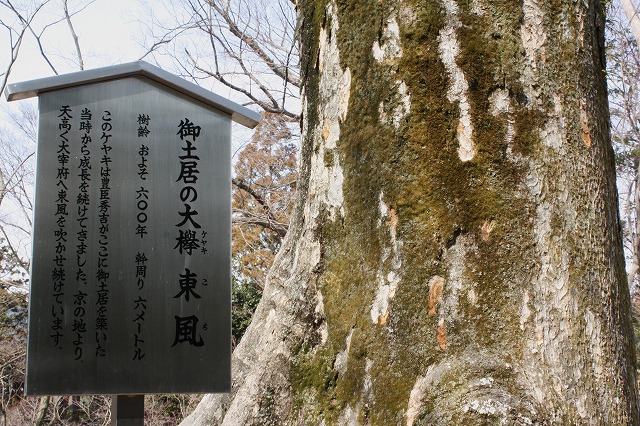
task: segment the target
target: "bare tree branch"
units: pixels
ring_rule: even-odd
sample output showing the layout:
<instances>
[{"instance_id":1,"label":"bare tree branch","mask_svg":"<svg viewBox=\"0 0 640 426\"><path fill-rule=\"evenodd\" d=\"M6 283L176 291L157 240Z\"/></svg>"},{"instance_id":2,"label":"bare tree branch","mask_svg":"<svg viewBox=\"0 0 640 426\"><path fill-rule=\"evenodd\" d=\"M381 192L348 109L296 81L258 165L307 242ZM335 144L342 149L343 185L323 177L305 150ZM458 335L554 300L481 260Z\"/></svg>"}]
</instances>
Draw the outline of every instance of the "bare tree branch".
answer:
<instances>
[{"instance_id":1,"label":"bare tree branch","mask_svg":"<svg viewBox=\"0 0 640 426\"><path fill-rule=\"evenodd\" d=\"M27 30L32 31L31 25L37 14L50 0L46 0L36 6L33 12L25 17L22 13L20 13L10 0L1 0L0 5L1 5L7 8L13 13L20 23L20 30L17 31L12 27L3 21L0 21L0 26L4 27L9 32L10 44L10 59L2 75L2 81L0 81L0 93L4 91L5 88L12 69L17 59L24 36ZM17 33L17 37L14 41L14 32Z\"/></svg>"},{"instance_id":2,"label":"bare tree branch","mask_svg":"<svg viewBox=\"0 0 640 426\"><path fill-rule=\"evenodd\" d=\"M170 25L155 20L150 26L151 30L160 32L155 34L145 56L168 55L174 58L176 65L186 75L198 82L212 78L248 99L248 104L253 104L268 112L279 113L295 119L299 118L299 105L292 99L299 99L299 88L300 80L298 71L295 16L285 0L232 0L223 2L215 0L182 0L166 4L171 15L183 17ZM175 52L185 52L179 58Z\"/></svg>"},{"instance_id":3,"label":"bare tree branch","mask_svg":"<svg viewBox=\"0 0 640 426\"><path fill-rule=\"evenodd\" d=\"M84 63L78 37L73 26L69 12L68 5L68 0L63 0L64 17L67 23L75 45L78 63L80 70L84 70Z\"/></svg>"},{"instance_id":4,"label":"bare tree branch","mask_svg":"<svg viewBox=\"0 0 640 426\"><path fill-rule=\"evenodd\" d=\"M207 0L207 3L212 6L225 21L226 22L231 33L240 39L244 43L249 46L254 53L263 60L266 65L279 77L290 84L299 87L300 83L299 79L294 77L287 72L288 68L281 64L276 63L260 46L253 37L248 36L246 32L242 31L238 26L236 22L232 19L227 10L221 8L217 2L213 0Z\"/></svg>"},{"instance_id":5,"label":"bare tree branch","mask_svg":"<svg viewBox=\"0 0 640 426\"><path fill-rule=\"evenodd\" d=\"M253 225L257 225L270 230L278 234L282 239L286 234L288 229L287 225L266 220L262 218L254 217L249 217L241 215L234 214L232 217L232 223L239 224Z\"/></svg>"},{"instance_id":6,"label":"bare tree branch","mask_svg":"<svg viewBox=\"0 0 640 426\"><path fill-rule=\"evenodd\" d=\"M271 212L269 205L260 194L255 191L247 183L240 179L232 178L232 184L238 188L250 194L263 209L265 211L266 219L262 219L254 217L250 218L245 215L241 216L237 216L233 218L233 221L237 223L254 224L260 225L277 233L282 239L286 234L288 226L278 222Z\"/></svg>"}]
</instances>

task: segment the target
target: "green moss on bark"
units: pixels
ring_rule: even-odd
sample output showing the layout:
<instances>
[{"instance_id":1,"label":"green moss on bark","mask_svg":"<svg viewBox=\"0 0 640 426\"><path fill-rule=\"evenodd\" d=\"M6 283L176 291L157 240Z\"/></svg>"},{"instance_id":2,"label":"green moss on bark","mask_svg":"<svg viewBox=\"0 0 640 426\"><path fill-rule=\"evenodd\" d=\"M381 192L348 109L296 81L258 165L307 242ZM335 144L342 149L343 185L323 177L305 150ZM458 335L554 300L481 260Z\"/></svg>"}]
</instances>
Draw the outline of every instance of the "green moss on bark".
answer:
<instances>
[{"instance_id":1,"label":"green moss on bark","mask_svg":"<svg viewBox=\"0 0 640 426\"><path fill-rule=\"evenodd\" d=\"M297 367L300 377L310 377L297 383L301 388L314 387L320 410L333 423L346 406L355 407L359 402L371 404L368 415L373 424L395 423L402 417L415 379L429 366L468 346L469 340L497 348L515 343L505 338L513 333L518 313L499 296L513 289L496 289L496 282L504 283L510 262L500 256L511 253L496 248L519 235L510 235L509 227L517 225L523 203L514 197L522 172L506 158L506 120L489 116L488 98L492 91L517 78L516 71L506 69L508 60L495 53L515 57L517 22L505 22L502 37L486 22L469 22L460 35L463 48L459 63L470 82L470 94L478 155L471 162L461 162L457 153L458 106L447 99L445 89L450 83L439 55L438 38L443 24L443 10L437 2L409 2L416 13L416 23L400 22L403 52L395 78L405 81L411 94L411 115L398 131L380 122L378 109L382 100L391 111L397 98L393 66L375 63L370 50L392 10L373 2L338 2L338 19L349 24L340 26L337 40L344 68L349 67L352 77L349 112L342 128L337 154L344 171L345 223L325 223L322 230L325 247L325 272L320 282L330 339L317 353L301 356ZM466 271L466 279L474 283L480 301L477 307L466 302L467 294L460 294L459 318L447 318L448 345L444 353L435 338L439 316L427 314L428 280L435 275L448 276L448 266L442 255L456 234L461 232L480 242L480 228L486 220L499 223L489 242L480 244ZM399 216L398 239L402 241L402 281L391 307L387 325L372 325L369 312L375 296L378 276L390 272L382 253L391 247L389 225L377 209L380 193ZM345 350L345 341L352 328L359 331L353 335L346 374L337 376L333 364L338 353ZM370 361L370 402L363 393L366 359Z\"/></svg>"},{"instance_id":2,"label":"green moss on bark","mask_svg":"<svg viewBox=\"0 0 640 426\"><path fill-rule=\"evenodd\" d=\"M322 221L323 267L319 288L323 298L329 340L324 345L301 347L294 366L293 394L298 396L298 411L306 403L309 417L337 425L346 408L359 409L360 423L400 424L417 378L446 362L453 366L439 377L425 396L417 424L444 421L454 424L462 423L461 407L486 389L472 387L475 380L492 378L497 393L494 397L520 411L508 419L515 421L545 421L545 417L536 418L537 407L519 372L524 348L521 326L523 296L539 271L532 228L536 206L524 187L531 160L545 151L539 134L555 107L547 89L541 99L528 99L522 81L526 63L521 37L522 3L497 0L485 17L472 13L469 2L458 1L461 24L456 33L461 47L456 62L466 78L477 153L471 161L460 161L456 128L460 119L459 106L446 97L451 82L440 56L439 38L447 16L440 2L417 0L394 2L337 0L338 38L342 67L351 71L349 109L335 150L324 155L325 166L341 165L344 175L344 219ZM311 65L317 56L320 27L330 25L331 19L324 15L326 1L303 1L305 39L314 41L304 49L305 89L310 103L317 99L318 72ZM575 45L559 43L554 18L566 2L554 1L547 6L545 27L550 29L547 54L554 65L540 72L569 76L565 59L575 57ZM377 63L371 49L392 14L409 17L399 20L403 54L396 62ZM374 325L370 313L380 284L391 271L402 276L387 316ZM402 102L397 92L399 80L407 85L411 100L411 113L401 120L399 128L380 121L380 103L386 111L394 111ZM445 278L444 297L448 305L437 304L437 314L428 314L429 280L437 275ZM498 90L509 93L510 110L492 114L491 96ZM335 360L347 349L346 340L352 332L346 367L341 374ZM391 219L379 211L380 200L398 217L393 240ZM479 413L464 419L474 425L499 419ZM446 323L445 345L435 337L442 318ZM456 290L449 281L454 266L462 270ZM464 265L453 265L457 251L463 250ZM400 270L394 270L393 250L399 250ZM558 94L572 83L559 77ZM580 122L574 111L562 117L566 121ZM573 124L568 124L568 133L579 135ZM566 226L559 217L558 229Z\"/></svg>"}]
</instances>

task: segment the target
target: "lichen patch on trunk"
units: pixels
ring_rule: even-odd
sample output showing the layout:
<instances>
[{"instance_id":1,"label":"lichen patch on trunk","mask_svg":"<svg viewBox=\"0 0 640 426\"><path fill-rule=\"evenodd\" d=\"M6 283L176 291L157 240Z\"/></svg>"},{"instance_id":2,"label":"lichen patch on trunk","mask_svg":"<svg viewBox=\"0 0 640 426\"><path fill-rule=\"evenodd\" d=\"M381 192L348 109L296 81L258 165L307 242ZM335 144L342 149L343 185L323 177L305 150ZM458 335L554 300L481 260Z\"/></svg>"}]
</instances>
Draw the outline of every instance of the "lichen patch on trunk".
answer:
<instances>
[{"instance_id":1,"label":"lichen patch on trunk","mask_svg":"<svg viewBox=\"0 0 640 426\"><path fill-rule=\"evenodd\" d=\"M331 219L335 221L339 215L344 217L344 197L343 193L344 175L337 148L337 143L340 138L340 125L345 120L348 109L351 86L351 73L349 68L342 69L340 61L340 54L337 43L337 33L339 26L334 4L330 3L327 8L327 15L331 20L331 24L328 30L324 27L320 29L318 65L320 71L319 92L322 107L318 109L318 122L316 130L314 143L315 149L311 159L311 174L321 178L311 180L310 194L318 194L318 201L327 207Z\"/></svg>"},{"instance_id":2,"label":"lichen patch on trunk","mask_svg":"<svg viewBox=\"0 0 640 426\"><path fill-rule=\"evenodd\" d=\"M411 109L411 100L408 88L404 81L400 81L396 81L397 90L395 98L390 101L386 100L381 101L379 105L379 110L380 122L387 124L392 124L397 130L400 126L403 118L405 118L409 113Z\"/></svg>"},{"instance_id":3,"label":"lichen patch on trunk","mask_svg":"<svg viewBox=\"0 0 640 426\"><path fill-rule=\"evenodd\" d=\"M424 396L425 390L425 384L426 380L424 376L419 376L416 381L410 393L408 404L404 417L407 426L413 426L415 419L423 405L422 400Z\"/></svg>"},{"instance_id":4,"label":"lichen patch on trunk","mask_svg":"<svg viewBox=\"0 0 640 426\"><path fill-rule=\"evenodd\" d=\"M459 13L457 3L453 0L442 0L446 12L445 27L441 29L439 37L439 50L441 59L444 65L450 80L447 97L450 102L457 102L460 116L456 131L459 144L458 153L460 160L464 162L472 160L476 154L477 149L473 137L474 130L471 115L471 108L467 94L469 90L469 86L463 71L458 65L456 61L460 52L460 44L457 37L457 30L462 25L458 16Z\"/></svg>"},{"instance_id":5,"label":"lichen patch on trunk","mask_svg":"<svg viewBox=\"0 0 640 426\"><path fill-rule=\"evenodd\" d=\"M402 50L400 40L400 30L395 16L391 16L387 21L383 31L381 40L375 40L372 49L372 53L375 60L380 63L385 62L392 62L401 57L402 55Z\"/></svg>"},{"instance_id":6,"label":"lichen patch on trunk","mask_svg":"<svg viewBox=\"0 0 640 426\"><path fill-rule=\"evenodd\" d=\"M446 327L446 323L444 318L440 318L436 331L436 339L440 348L442 351L446 350L447 336Z\"/></svg>"},{"instance_id":7,"label":"lichen patch on trunk","mask_svg":"<svg viewBox=\"0 0 640 426\"><path fill-rule=\"evenodd\" d=\"M348 336L347 336L345 344L346 348L342 351L337 354L334 365L335 369L341 374L344 374L347 370L349 353L354 330L352 329Z\"/></svg>"},{"instance_id":8,"label":"lichen patch on trunk","mask_svg":"<svg viewBox=\"0 0 640 426\"><path fill-rule=\"evenodd\" d=\"M384 224L388 226L388 236L390 244L389 248L383 248L381 257L380 268L376 274L377 289L375 298L371 308L370 314L372 322L382 325L386 324L391 313L390 304L394 297L401 281L401 271L402 263L401 256L402 242L397 238L398 216L396 210L385 203L383 198L384 196L382 192L379 197L379 207L380 218L378 224L381 228Z\"/></svg>"}]
</instances>

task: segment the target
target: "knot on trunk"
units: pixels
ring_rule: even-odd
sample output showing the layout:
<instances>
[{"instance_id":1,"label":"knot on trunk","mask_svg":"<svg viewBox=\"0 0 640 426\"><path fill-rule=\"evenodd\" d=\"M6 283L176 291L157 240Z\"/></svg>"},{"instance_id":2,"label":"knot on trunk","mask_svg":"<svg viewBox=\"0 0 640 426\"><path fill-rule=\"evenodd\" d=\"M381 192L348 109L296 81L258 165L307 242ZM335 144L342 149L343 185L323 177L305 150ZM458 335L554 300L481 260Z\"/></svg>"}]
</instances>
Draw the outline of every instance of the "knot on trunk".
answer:
<instances>
[{"instance_id":1,"label":"knot on trunk","mask_svg":"<svg viewBox=\"0 0 640 426\"><path fill-rule=\"evenodd\" d=\"M530 393L530 388L518 377L512 365L494 353L479 355L473 357L462 354L430 366L423 376L419 376L410 395L408 406L404 416L407 426L427 424L457 424L474 425L497 424L522 425L547 424L541 415L550 413L548 409L541 407Z\"/></svg>"}]
</instances>

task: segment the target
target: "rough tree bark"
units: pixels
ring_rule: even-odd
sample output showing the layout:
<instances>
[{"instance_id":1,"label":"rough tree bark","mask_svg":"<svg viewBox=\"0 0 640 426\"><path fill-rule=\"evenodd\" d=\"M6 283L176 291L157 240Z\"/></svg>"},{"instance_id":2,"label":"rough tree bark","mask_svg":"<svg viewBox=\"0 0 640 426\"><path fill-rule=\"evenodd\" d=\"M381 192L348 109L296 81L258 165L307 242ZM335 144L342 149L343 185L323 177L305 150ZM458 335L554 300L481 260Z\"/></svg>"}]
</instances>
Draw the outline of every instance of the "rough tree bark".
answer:
<instances>
[{"instance_id":1,"label":"rough tree bark","mask_svg":"<svg viewBox=\"0 0 640 426\"><path fill-rule=\"evenodd\" d=\"M262 302L233 359L233 390L230 395L206 396L184 425L455 424L638 424L635 361L616 195L613 153L610 145L603 45L604 5L597 0L468 0L298 0L304 94L303 131L298 202L287 237L269 275Z\"/></svg>"}]
</instances>

